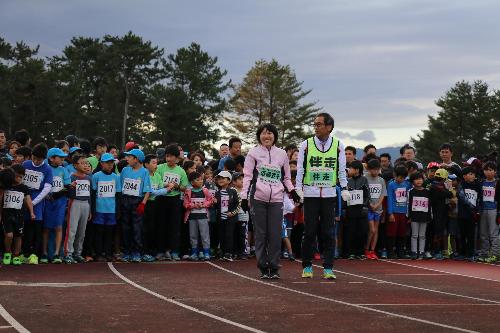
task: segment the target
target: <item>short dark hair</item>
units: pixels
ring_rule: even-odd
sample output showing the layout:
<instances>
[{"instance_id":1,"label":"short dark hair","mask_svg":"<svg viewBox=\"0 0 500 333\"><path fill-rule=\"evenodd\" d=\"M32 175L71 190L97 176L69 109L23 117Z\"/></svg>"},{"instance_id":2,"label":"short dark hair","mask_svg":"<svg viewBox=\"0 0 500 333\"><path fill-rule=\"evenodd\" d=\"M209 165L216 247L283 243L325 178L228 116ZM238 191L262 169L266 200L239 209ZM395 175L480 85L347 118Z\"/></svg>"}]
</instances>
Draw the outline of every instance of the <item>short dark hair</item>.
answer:
<instances>
[{"instance_id":1,"label":"short dark hair","mask_svg":"<svg viewBox=\"0 0 500 333\"><path fill-rule=\"evenodd\" d=\"M202 174L196 171L189 173L188 177L188 181L191 182L199 178L200 177L202 177Z\"/></svg>"},{"instance_id":2,"label":"short dark hair","mask_svg":"<svg viewBox=\"0 0 500 333\"><path fill-rule=\"evenodd\" d=\"M497 167L496 163L492 161L489 161L483 164L483 170L490 169L496 171L497 169Z\"/></svg>"},{"instance_id":3,"label":"short dark hair","mask_svg":"<svg viewBox=\"0 0 500 333\"><path fill-rule=\"evenodd\" d=\"M221 149L223 146L228 146L229 148L228 144L224 143L223 142L220 146Z\"/></svg>"},{"instance_id":4,"label":"short dark hair","mask_svg":"<svg viewBox=\"0 0 500 333\"><path fill-rule=\"evenodd\" d=\"M237 137L232 137L231 139L230 137L229 144L229 148L232 148L233 144L238 142L241 143L242 143L241 139Z\"/></svg>"},{"instance_id":5,"label":"short dark hair","mask_svg":"<svg viewBox=\"0 0 500 333\"><path fill-rule=\"evenodd\" d=\"M365 146L363 150L366 154L367 153L369 149L373 148L374 149L376 150L376 148L373 144L369 144Z\"/></svg>"},{"instance_id":6,"label":"short dark hair","mask_svg":"<svg viewBox=\"0 0 500 333\"><path fill-rule=\"evenodd\" d=\"M26 158L27 157L29 158L31 156L32 152L31 148L26 146L21 146L16 150L15 155L20 155Z\"/></svg>"},{"instance_id":7,"label":"short dark hair","mask_svg":"<svg viewBox=\"0 0 500 333\"><path fill-rule=\"evenodd\" d=\"M103 146L107 147L108 145L106 140L102 137L97 137L93 140L92 145L92 149L96 150L97 146Z\"/></svg>"},{"instance_id":8,"label":"short dark hair","mask_svg":"<svg viewBox=\"0 0 500 333\"><path fill-rule=\"evenodd\" d=\"M190 154L190 159L193 160L194 160L194 157L198 156L204 164L205 160L205 156L201 153L197 151Z\"/></svg>"},{"instance_id":9,"label":"short dark hair","mask_svg":"<svg viewBox=\"0 0 500 333\"><path fill-rule=\"evenodd\" d=\"M71 161L72 164L76 164L82 159L86 159L86 157L84 155L80 154L76 154L72 156Z\"/></svg>"},{"instance_id":10,"label":"short dark hair","mask_svg":"<svg viewBox=\"0 0 500 333\"><path fill-rule=\"evenodd\" d=\"M15 175L14 171L10 168L5 168L7 169L0 170L0 189L5 189L11 187L15 179Z\"/></svg>"},{"instance_id":11,"label":"short dark hair","mask_svg":"<svg viewBox=\"0 0 500 333\"><path fill-rule=\"evenodd\" d=\"M351 146L346 146L345 149L345 151L350 151L354 154L352 155L356 155L357 151L355 147Z\"/></svg>"},{"instance_id":12,"label":"short dark hair","mask_svg":"<svg viewBox=\"0 0 500 333\"><path fill-rule=\"evenodd\" d=\"M86 139L80 139L80 148L82 149L82 153L86 155L86 156L90 155L92 149L91 146L90 142Z\"/></svg>"},{"instance_id":13,"label":"short dark hair","mask_svg":"<svg viewBox=\"0 0 500 333\"><path fill-rule=\"evenodd\" d=\"M239 155L234 158L234 160L236 165L239 165L244 166L245 161L245 157L243 155Z\"/></svg>"},{"instance_id":14,"label":"short dark hair","mask_svg":"<svg viewBox=\"0 0 500 333\"><path fill-rule=\"evenodd\" d=\"M37 143L39 144L35 145L32 151L32 155L39 158L44 158L44 160L47 156L48 149L46 144L44 143Z\"/></svg>"},{"instance_id":15,"label":"short dark hair","mask_svg":"<svg viewBox=\"0 0 500 333\"><path fill-rule=\"evenodd\" d=\"M79 142L79 138L74 135L68 135L65 137L65 141L67 141L69 146L72 147L77 146Z\"/></svg>"},{"instance_id":16,"label":"short dark hair","mask_svg":"<svg viewBox=\"0 0 500 333\"><path fill-rule=\"evenodd\" d=\"M179 148L177 144L169 144L169 145L165 147L165 155L171 155L177 157L181 156L180 155L180 151Z\"/></svg>"},{"instance_id":17,"label":"short dark hair","mask_svg":"<svg viewBox=\"0 0 500 333\"><path fill-rule=\"evenodd\" d=\"M396 177L400 177L398 176L406 177L408 174L408 169L402 164L395 166L394 173Z\"/></svg>"},{"instance_id":18,"label":"short dark hair","mask_svg":"<svg viewBox=\"0 0 500 333\"><path fill-rule=\"evenodd\" d=\"M418 164L416 162L412 161L406 161L405 164L407 169L413 169L418 170Z\"/></svg>"},{"instance_id":19,"label":"short dark hair","mask_svg":"<svg viewBox=\"0 0 500 333\"><path fill-rule=\"evenodd\" d=\"M267 124L263 124L258 127L256 134L257 140L260 144L261 143L260 138L261 133L265 130L266 130L273 133L274 138L273 142L273 146L275 144L278 138L278 131L275 125L268 123Z\"/></svg>"},{"instance_id":20,"label":"short dark hair","mask_svg":"<svg viewBox=\"0 0 500 333\"><path fill-rule=\"evenodd\" d=\"M12 160L10 158L6 157L1 157L0 160L0 165L2 165L5 167L3 168L8 167L12 165Z\"/></svg>"},{"instance_id":21,"label":"short dark hair","mask_svg":"<svg viewBox=\"0 0 500 333\"><path fill-rule=\"evenodd\" d=\"M465 166L467 167L462 168L461 173L462 171L462 176L467 175L465 174L471 173L476 174L476 171L474 167L470 166Z\"/></svg>"},{"instance_id":22,"label":"short dark hair","mask_svg":"<svg viewBox=\"0 0 500 333\"><path fill-rule=\"evenodd\" d=\"M25 175L25 168L20 164L15 164L10 167L15 173L21 175Z\"/></svg>"},{"instance_id":23,"label":"short dark hair","mask_svg":"<svg viewBox=\"0 0 500 333\"><path fill-rule=\"evenodd\" d=\"M391 155L388 153L382 153L381 155L380 153L380 158L384 157L388 158L389 161L391 161Z\"/></svg>"},{"instance_id":24,"label":"short dark hair","mask_svg":"<svg viewBox=\"0 0 500 333\"><path fill-rule=\"evenodd\" d=\"M190 168L194 166L196 164L192 161L190 160L186 160L184 161L182 166L185 171L186 171Z\"/></svg>"},{"instance_id":25,"label":"short dark hair","mask_svg":"<svg viewBox=\"0 0 500 333\"><path fill-rule=\"evenodd\" d=\"M233 172L235 170L236 166L236 164L234 160L230 158L224 161L224 167L229 171Z\"/></svg>"},{"instance_id":26,"label":"short dark hair","mask_svg":"<svg viewBox=\"0 0 500 333\"><path fill-rule=\"evenodd\" d=\"M450 152L454 152L453 151L452 147L450 143L445 143L441 144L441 145L439 149L439 151L444 150L449 150Z\"/></svg>"},{"instance_id":27,"label":"short dark hair","mask_svg":"<svg viewBox=\"0 0 500 333\"><path fill-rule=\"evenodd\" d=\"M1 129L0 128L0 133L6 134L5 130Z\"/></svg>"},{"instance_id":28,"label":"short dark hair","mask_svg":"<svg viewBox=\"0 0 500 333\"><path fill-rule=\"evenodd\" d=\"M400 151L400 155L403 155L406 150L410 149L414 151L415 152L416 152L415 148L409 145L410 144L406 144L402 147L401 147Z\"/></svg>"},{"instance_id":29,"label":"short dark hair","mask_svg":"<svg viewBox=\"0 0 500 333\"><path fill-rule=\"evenodd\" d=\"M59 140L55 142L55 147L62 149L65 145L68 145L69 147L69 143L65 140Z\"/></svg>"},{"instance_id":30,"label":"short dark hair","mask_svg":"<svg viewBox=\"0 0 500 333\"><path fill-rule=\"evenodd\" d=\"M412 184L416 179L425 179L423 173L418 171L416 172L411 175L409 179Z\"/></svg>"},{"instance_id":31,"label":"short dark hair","mask_svg":"<svg viewBox=\"0 0 500 333\"><path fill-rule=\"evenodd\" d=\"M285 147L285 151L293 150L298 148L296 144L290 144Z\"/></svg>"},{"instance_id":32,"label":"short dark hair","mask_svg":"<svg viewBox=\"0 0 500 333\"><path fill-rule=\"evenodd\" d=\"M110 144L108 147L108 152L112 150L113 149L114 149L118 150L118 146L114 144Z\"/></svg>"},{"instance_id":33,"label":"short dark hair","mask_svg":"<svg viewBox=\"0 0 500 333\"><path fill-rule=\"evenodd\" d=\"M360 175L362 175L364 170L362 162L358 160L354 160L354 161L350 163L349 168L357 169L358 170Z\"/></svg>"},{"instance_id":34,"label":"short dark hair","mask_svg":"<svg viewBox=\"0 0 500 333\"><path fill-rule=\"evenodd\" d=\"M148 163L148 164L152 162L150 161L154 159L158 159L158 157L156 155L152 154L147 154L144 159L143 163L145 164Z\"/></svg>"},{"instance_id":35,"label":"short dark hair","mask_svg":"<svg viewBox=\"0 0 500 333\"><path fill-rule=\"evenodd\" d=\"M14 139L19 142L24 146L27 145L30 138L30 136L29 132L25 129L20 129L14 133Z\"/></svg>"},{"instance_id":36,"label":"short dark hair","mask_svg":"<svg viewBox=\"0 0 500 333\"><path fill-rule=\"evenodd\" d=\"M325 112L320 112L322 113L319 113L315 116L316 118L321 117L323 118L325 126L332 126L332 130L330 132L333 130L334 126L334 119L330 114Z\"/></svg>"},{"instance_id":37,"label":"short dark hair","mask_svg":"<svg viewBox=\"0 0 500 333\"><path fill-rule=\"evenodd\" d=\"M371 159L367 162L367 169L370 170L380 169L381 165L379 160L375 158Z\"/></svg>"}]
</instances>

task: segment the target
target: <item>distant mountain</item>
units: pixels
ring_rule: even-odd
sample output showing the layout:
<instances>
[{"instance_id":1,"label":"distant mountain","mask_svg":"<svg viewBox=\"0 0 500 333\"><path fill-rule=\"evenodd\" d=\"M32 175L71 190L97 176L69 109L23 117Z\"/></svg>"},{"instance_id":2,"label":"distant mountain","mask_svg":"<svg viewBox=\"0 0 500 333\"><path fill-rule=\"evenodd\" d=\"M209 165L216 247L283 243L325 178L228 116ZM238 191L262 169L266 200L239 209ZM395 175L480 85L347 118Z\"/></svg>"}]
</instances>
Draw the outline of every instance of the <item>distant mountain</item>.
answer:
<instances>
[{"instance_id":1,"label":"distant mountain","mask_svg":"<svg viewBox=\"0 0 500 333\"><path fill-rule=\"evenodd\" d=\"M377 151L377 155L380 156L380 154L385 153L389 153L391 156L391 160L395 161L394 160L400 157L400 147L386 147L382 148L378 148ZM361 159L364 155L363 148L356 148L357 152L357 159Z\"/></svg>"}]
</instances>

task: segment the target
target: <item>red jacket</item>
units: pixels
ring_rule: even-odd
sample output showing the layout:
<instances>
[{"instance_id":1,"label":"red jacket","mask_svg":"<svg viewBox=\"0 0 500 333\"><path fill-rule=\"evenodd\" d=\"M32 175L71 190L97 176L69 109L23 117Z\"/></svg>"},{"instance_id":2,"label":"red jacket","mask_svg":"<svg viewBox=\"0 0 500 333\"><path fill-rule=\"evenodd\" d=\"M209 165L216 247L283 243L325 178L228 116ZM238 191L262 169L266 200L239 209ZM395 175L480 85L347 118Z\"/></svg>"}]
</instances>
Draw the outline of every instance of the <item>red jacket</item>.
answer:
<instances>
[{"instance_id":1,"label":"red jacket","mask_svg":"<svg viewBox=\"0 0 500 333\"><path fill-rule=\"evenodd\" d=\"M190 214L192 209L195 208L191 196L192 192L191 189L187 189L184 193L184 200L183 204L185 209L184 219L184 223L186 223ZM204 204L203 202L203 207L204 207L208 218L208 208L212 206L214 198L211 194L207 188L203 187L202 190L205 197Z\"/></svg>"}]
</instances>

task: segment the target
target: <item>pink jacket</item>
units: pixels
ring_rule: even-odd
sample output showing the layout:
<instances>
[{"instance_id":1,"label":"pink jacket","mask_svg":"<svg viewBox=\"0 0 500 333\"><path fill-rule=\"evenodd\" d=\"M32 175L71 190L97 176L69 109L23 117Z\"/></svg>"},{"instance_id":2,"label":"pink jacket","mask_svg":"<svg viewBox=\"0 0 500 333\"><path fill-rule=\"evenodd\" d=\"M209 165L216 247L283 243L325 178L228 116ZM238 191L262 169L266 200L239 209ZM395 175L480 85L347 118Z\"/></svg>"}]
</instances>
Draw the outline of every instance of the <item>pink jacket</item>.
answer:
<instances>
[{"instance_id":1,"label":"pink jacket","mask_svg":"<svg viewBox=\"0 0 500 333\"><path fill-rule=\"evenodd\" d=\"M245 160L243 172L244 173L243 188L241 194L241 199L247 199L253 195L253 199L266 202L283 202L284 185L289 192L294 188L291 179L289 163L288 157L285 151L273 145L269 150L262 145L258 145L250 150Z\"/></svg>"},{"instance_id":2,"label":"pink jacket","mask_svg":"<svg viewBox=\"0 0 500 333\"><path fill-rule=\"evenodd\" d=\"M184 200L183 204L185 209L184 220L185 224L186 223L188 219L192 209L194 208L194 204L191 199L191 195L192 193L191 189L187 189L184 193ZM206 211L208 218L208 208L212 206L214 199L214 198L211 194L207 188L203 187L202 190L204 194L205 198L203 205Z\"/></svg>"}]
</instances>

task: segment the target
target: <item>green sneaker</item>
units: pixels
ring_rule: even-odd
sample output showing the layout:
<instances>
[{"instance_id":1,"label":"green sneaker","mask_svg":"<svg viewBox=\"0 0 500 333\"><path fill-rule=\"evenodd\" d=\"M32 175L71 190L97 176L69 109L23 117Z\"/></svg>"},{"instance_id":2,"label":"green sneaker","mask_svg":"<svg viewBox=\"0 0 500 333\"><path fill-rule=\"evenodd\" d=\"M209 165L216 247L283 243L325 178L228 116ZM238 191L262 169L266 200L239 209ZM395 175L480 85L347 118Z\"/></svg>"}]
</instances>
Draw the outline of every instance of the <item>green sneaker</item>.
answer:
<instances>
[{"instance_id":1,"label":"green sneaker","mask_svg":"<svg viewBox=\"0 0 500 333\"><path fill-rule=\"evenodd\" d=\"M12 264L15 265L20 265L24 263L24 262L21 257L22 256L17 256L12 259Z\"/></svg>"},{"instance_id":2,"label":"green sneaker","mask_svg":"<svg viewBox=\"0 0 500 333\"><path fill-rule=\"evenodd\" d=\"M45 254L43 254L40 259L39 262L41 264L47 264L49 263L49 259L47 255Z\"/></svg>"},{"instance_id":3,"label":"green sneaker","mask_svg":"<svg viewBox=\"0 0 500 333\"><path fill-rule=\"evenodd\" d=\"M10 265L12 260L12 254L10 253L4 253L3 260L3 264L6 265Z\"/></svg>"},{"instance_id":4,"label":"green sneaker","mask_svg":"<svg viewBox=\"0 0 500 333\"><path fill-rule=\"evenodd\" d=\"M62 261L59 255L54 255L51 261L52 264L61 264L62 262Z\"/></svg>"},{"instance_id":5,"label":"green sneaker","mask_svg":"<svg viewBox=\"0 0 500 333\"><path fill-rule=\"evenodd\" d=\"M489 263L493 263L497 261L499 259L494 255L491 256L484 259L484 262Z\"/></svg>"},{"instance_id":6,"label":"green sneaker","mask_svg":"<svg viewBox=\"0 0 500 333\"><path fill-rule=\"evenodd\" d=\"M19 257L19 258L22 262L24 264L28 263L28 259L23 255L25 254L21 254Z\"/></svg>"},{"instance_id":7,"label":"green sneaker","mask_svg":"<svg viewBox=\"0 0 500 333\"><path fill-rule=\"evenodd\" d=\"M333 280L337 279L336 278L335 274L334 274L332 269L324 269L323 278L324 279Z\"/></svg>"},{"instance_id":8,"label":"green sneaker","mask_svg":"<svg viewBox=\"0 0 500 333\"><path fill-rule=\"evenodd\" d=\"M38 265L38 258L35 254L31 254L28 258L27 261L28 259L28 264L33 265Z\"/></svg>"},{"instance_id":9,"label":"green sneaker","mask_svg":"<svg viewBox=\"0 0 500 333\"><path fill-rule=\"evenodd\" d=\"M312 266L308 266L304 268L302 274L302 278L313 278L313 271Z\"/></svg>"}]
</instances>

